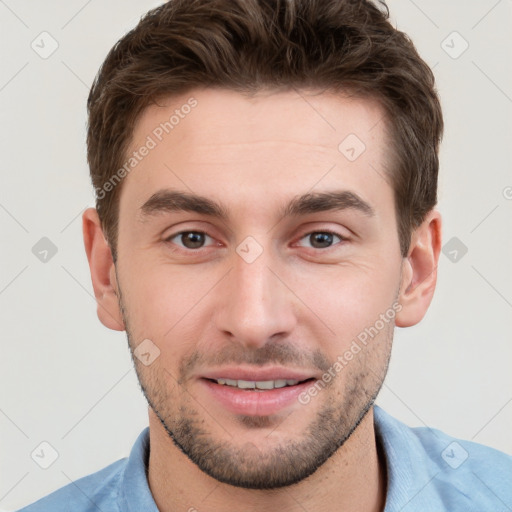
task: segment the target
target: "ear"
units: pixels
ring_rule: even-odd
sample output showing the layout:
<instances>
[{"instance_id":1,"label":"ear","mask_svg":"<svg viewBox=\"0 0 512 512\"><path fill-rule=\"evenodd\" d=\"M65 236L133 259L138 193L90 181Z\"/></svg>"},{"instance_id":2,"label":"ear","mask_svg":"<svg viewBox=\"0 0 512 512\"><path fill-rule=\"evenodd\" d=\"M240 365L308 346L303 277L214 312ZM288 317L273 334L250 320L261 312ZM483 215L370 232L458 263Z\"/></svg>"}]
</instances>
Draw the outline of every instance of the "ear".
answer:
<instances>
[{"instance_id":1,"label":"ear","mask_svg":"<svg viewBox=\"0 0 512 512\"><path fill-rule=\"evenodd\" d=\"M407 327L412 326L420 322L426 313L433 297L437 280L437 269L441 245L441 216L438 210L431 210L422 223L412 234L408 255L402 262L402 276L398 300L402 307L395 317L396 327Z\"/></svg>"},{"instance_id":2,"label":"ear","mask_svg":"<svg viewBox=\"0 0 512 512\"><path fill-rule=\"evenodd\" d=\"M113 262L111 250L104 236L99 217L95 208L87 208L83 214L82 218L84 243L90 269L94 292L97 303L97 311L98 317L103 325L113 330L123 331L125 328L120 309L118 299L118 290L115 270L115 266Z\"/></svg>"}]
</instances>

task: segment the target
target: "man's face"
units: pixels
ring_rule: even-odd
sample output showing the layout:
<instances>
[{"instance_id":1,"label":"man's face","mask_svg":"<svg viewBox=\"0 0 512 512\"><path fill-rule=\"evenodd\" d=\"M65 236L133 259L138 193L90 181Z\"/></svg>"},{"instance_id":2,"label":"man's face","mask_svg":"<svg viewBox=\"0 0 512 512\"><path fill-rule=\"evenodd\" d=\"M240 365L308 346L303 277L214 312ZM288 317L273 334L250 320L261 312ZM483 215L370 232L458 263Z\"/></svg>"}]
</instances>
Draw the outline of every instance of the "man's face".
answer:
<instances>
[{"instance_id":1,"label":"man's face","mask_svg":"<svg viewBox=\"0 0 512 512\"><path fill-rule=\"evenodd\" d=\"M326 94L314 95L292 92L258 95L251 99L229 90L197 90L148 108L136 125L131 152L144 145L152 147L125 179L120 200L117 279L124 321L132 350L145 340L143 361L134 358L139 380L150 405L177 446L206 473L219 480L242 487L267 488L289 485L310 475L342 445L368 411L381 386L389 360L394 323L392 318L400 286L401 264L393 190L384 178L388 144L381 109L376 102ZM186 202L165 194L171 192L200 196L220 205L225 218L218 217L213 208L180 209ZM179 109L181 116L169 133L157 129ZM333 201L318 201L316 194L345 194L336 209ZM193 108L182 108L191 96L198 102ZM316 393L307 391L317 382Z\"/></svg>"}]
</instances>

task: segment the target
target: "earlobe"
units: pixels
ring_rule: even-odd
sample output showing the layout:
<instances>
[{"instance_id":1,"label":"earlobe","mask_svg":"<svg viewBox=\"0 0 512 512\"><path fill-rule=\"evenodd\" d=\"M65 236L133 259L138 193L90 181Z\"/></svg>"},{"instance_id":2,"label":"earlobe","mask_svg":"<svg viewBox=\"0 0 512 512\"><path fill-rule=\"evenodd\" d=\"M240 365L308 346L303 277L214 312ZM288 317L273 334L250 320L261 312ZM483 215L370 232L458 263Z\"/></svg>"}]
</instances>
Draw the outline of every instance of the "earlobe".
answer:
<instances>
[{"instance_id":1,"label":"earlobe","mask_svg":"<svg viewBox=\"0 0 512 512\"><path fill-rule=\"evenodd\" d=\"M82 220L83 233L85 249L89 264L94 292L97 303L97 313L100 320L105 326L113 330L123 331L125 329L118 301L118 292L115 269L110 248L104 236L100 221L96 209L89 208L83 213Z\"/></svg>"},{"instance_id":2,"label":"earlobe","mask_svg":"<svg viewBox=\"0 0 512 512\"><path fill-rule=\"evenodd\" d=\"M437 269L441 245L441 216L438 210L432 210L426 217L422 224L413 232L408 256L403 260L401 285L398 299L402 308L395 318L396 327L407 327L418 324L425 315L432 300L437 280Z\"/></svg>"}]
</instances>

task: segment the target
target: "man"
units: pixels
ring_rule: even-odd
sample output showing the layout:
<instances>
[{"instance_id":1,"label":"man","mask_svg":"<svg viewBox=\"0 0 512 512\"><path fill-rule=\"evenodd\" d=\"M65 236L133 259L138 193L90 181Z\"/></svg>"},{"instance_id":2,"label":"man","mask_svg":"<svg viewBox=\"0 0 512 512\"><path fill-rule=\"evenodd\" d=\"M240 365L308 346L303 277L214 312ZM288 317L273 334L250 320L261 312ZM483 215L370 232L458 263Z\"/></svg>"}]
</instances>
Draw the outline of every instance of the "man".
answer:
<instances>
[{"instance_id":1,"label":"man","mask_svg":"<svg viewBox=\"0 0 512 512\"><path fill-rule=\"evenodd\" d=\"M512 457L493 449L453 438L435 429L408 427L374 405L388 368L394 328L420 323L434 295L441 242L441 215L436 209L438 158L443 122L433 76L407 37L389 24L386 6L360 0L173 0L148 13L108 54L89 95L88 157L97 203L83 214L84 241L101 322L110 329L125 330L142 390L149 403L149 426L139 437L129 457L77 481L26 508L26 512L71 510L129 511L321 510L386 511L498 511L512 508Z\"/></svg>"}]
</instances>

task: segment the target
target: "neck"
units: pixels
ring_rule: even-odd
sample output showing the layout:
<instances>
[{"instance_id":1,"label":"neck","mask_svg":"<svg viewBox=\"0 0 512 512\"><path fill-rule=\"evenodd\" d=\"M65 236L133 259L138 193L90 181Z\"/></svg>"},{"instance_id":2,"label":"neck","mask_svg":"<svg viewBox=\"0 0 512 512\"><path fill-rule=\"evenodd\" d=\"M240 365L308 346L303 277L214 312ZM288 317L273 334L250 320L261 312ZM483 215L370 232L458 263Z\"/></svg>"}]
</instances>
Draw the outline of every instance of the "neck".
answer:
<instances>
[{"instance_id":1,"label":"neck","mask_svg":"<svg viewBox=\"0 0 512 512\"><path fill-rule=\"evenodd\" d=\"M307 478L295 485L273 490L257 490L240 488L219 482L201 471L173 442L152 410L149 410L150 438L150 451L148 475L149 485L155 501L160 512L218 512L228 510L245 510L256 509L260 511L301 512L308 509L320 512L335 510L366 512L383 512L385 503L386 491L386 476L384 455L379 452L376 442L372 407L365 417L350 437L323 466Z\"/></svg>"}]
</instances>

